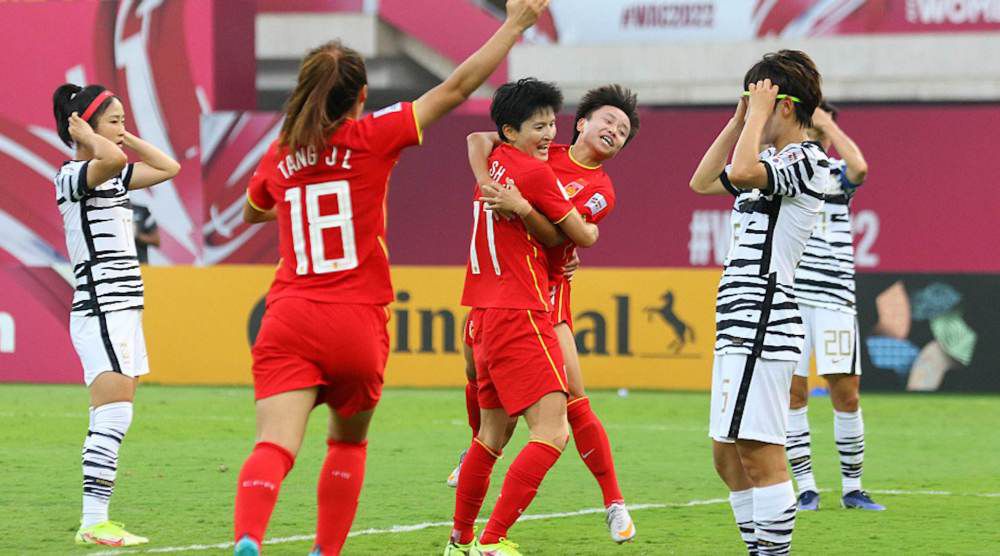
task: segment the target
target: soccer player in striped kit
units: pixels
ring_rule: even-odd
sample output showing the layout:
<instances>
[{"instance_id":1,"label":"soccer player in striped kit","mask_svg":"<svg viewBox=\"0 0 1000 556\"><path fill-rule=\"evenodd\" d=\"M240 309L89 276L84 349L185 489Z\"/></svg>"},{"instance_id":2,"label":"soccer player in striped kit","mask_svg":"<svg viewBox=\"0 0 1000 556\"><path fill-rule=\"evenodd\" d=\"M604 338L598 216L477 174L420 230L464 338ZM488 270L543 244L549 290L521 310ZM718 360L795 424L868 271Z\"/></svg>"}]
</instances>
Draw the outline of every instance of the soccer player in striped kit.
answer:
<instances>
[{"instance_id":1,"label":"soccer player in striped kit","mask_svg":"<svg viewBox=\"0 0 1000 556\"><path fill-rule=\"evenodd\" d=\"M807 410L810 355L815 354L817 373L827 380L834 412L834 435L839 454L842 479L842 503L843 507L880 511L886 508L874 502L862 488L861 480L864 451L864 425L859 404L860 369L859 344L855 300L854 256L849 203L867 175L867 164L859 147L836 123L837 109L824 101L813 115L813 126L808 133L828 151L832 145L842 159L832 159L826 201L795 274L795 289L805 329L805 345L792 382L786 451L799 492L798 510L819 510L819 496L812 469L811 442Z\"/></svg>"},{"instance_id":2,"label":"soccer player in striped kit","mask_svg":"<svg viewBox=\"0 0 1000 556\"><path fill-rule=\"evenodd\" d=\"M102 86L64 84L55 91L53 98L56 126L63 143L76 149L74 160L63 163L54 179L58 207L63 218L68 250L73 267L76 284L70 318L70 334L84 370L84 381L90 392L90 420L82 454L83 476L83 507L81 525L74 538L77 544L128 546L146 543L149 539L127 532L122 524L108 520L109 503L115 487L119 451L133 419L133 403L138 377L150 372L142 326L143 284L135 246L129 190L149 187L175 177L181 166L169 156L126 130L124 106L116 95ZM139 155L140 162L130 163L122 148L129 148Z\"/></svg>"},{"instance_id":3,"label":"soccer player in striped kit","mask_svg":"<svg viewBox=\"0 0 1000 556\"><path fill-rule=\"evenodd\" d=\"M570 397L567 407L568 420L577 451L600 487L606 512L606 522L612 540L619 544L635 538L636 529L619 486L609 440L603 424L592 409L584 388L582 371L573 334L571 306L571 274L565 270L578 265L577 247L545 220L527 219L525 223L528 230L547 246L550 298L553 305L552 319L566 365ZM636 95L621 85L606 85L587 91L577 108L572 145L552 143L549 149L548 163L555 173L563 191L587 222L598 224L615 209L616 195L612 181L602 164L617 155L637 134L639 127ZM496 185L488 173L487 158L492 150L501 144L498 133L471 133L468 139L470 163L478 183L488 189ZM467 407L474 436L478 431L479 411L476 376L468 336L466 333ZM516 186L495 190L500 202L495 206L512 213L529 212L530 204L520 195ZM460 475L461 465L449 476L449 484L455 486Z\"/></svg>"},{"instance_id":4,"label":"soccer player in striped kit","mask_svg":"<svg viewBox=\"0 0 1000 556\"><path fill-rule=\"evenodd\" d=\"M821 100L820 76L810 57L799 51L784 50L766 55L744 75L744 94L735 114L705 154L689 184L698 193L716 194L728 191L736 197L732 214L733 237L719 286L716 308L716 337L710 408L710 427L716 471L730 490L730 502L743 540L750 554L788 554L796 515L796 500L784 453L791 379L803 348L804 330L794 291L794 271L820 213L831 164L821 146L807 139L812 115ZM733 151L731 166L725 166L729 151ZM760 145L773 145L759 153Z\"/></svg>"},{"instance_id":5,"label":"soccer player in striped kit","mask_svg":"<svg viewBox=\"0 0 1000 556\"><path fill-rule=\"evenodd\" d=\"M422 131L465 101L505 59L508 51L547 6L547 0L507 0L507 19L493 36L437 86L412 102L401 102L363 117L367 91L367 72L361 54L334 41L312 51L304 59L279 138L268 149L250 181L244 219L252 223L277 219L281 261L267 299L267 309L252 351L257 421L256 443L242 467L237 484L234 514L235 554L258 555L282 482L294 464L313 407L323 403L330 407L329 446L318 481L317 533L313 555L340 555L354 518L364 478L368 427L381 394L384 368L388 354L387 306L393 299L385 237L388 178L404 149L421 143Z\"/></svg>"}]
</instances>

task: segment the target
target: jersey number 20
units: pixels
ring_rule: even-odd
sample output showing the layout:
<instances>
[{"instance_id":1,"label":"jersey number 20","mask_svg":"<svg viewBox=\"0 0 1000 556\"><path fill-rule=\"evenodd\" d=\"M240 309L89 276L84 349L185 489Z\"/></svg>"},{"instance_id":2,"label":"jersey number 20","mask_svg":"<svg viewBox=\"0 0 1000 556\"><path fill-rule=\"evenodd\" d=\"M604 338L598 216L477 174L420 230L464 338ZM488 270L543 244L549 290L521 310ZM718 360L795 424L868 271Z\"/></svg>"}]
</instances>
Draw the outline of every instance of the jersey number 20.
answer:
<instances>
[{"instance_id":1,"label":"jersey number 20","mask_svg":"<svg viewBox=\"0 0 1000 556\"><path fill-rule=\"evenodd\" d=\"M358 261L352 217L352 208L349 184L347 180L340 180L290 188L285 191L285 199L290 205L291 229L296 260L296 274L303 275L308 274L311 260L313 274L319 274L338 272L358 268ZM340 228L343 255L336 259L326 259L323 230ZM326 195L336 195L339 209L336 214L320 215L319 198ZM307 257L302 210L302 189L305 191L306 222L308 226L310 253Z\"/></svg>"}]
</instances>

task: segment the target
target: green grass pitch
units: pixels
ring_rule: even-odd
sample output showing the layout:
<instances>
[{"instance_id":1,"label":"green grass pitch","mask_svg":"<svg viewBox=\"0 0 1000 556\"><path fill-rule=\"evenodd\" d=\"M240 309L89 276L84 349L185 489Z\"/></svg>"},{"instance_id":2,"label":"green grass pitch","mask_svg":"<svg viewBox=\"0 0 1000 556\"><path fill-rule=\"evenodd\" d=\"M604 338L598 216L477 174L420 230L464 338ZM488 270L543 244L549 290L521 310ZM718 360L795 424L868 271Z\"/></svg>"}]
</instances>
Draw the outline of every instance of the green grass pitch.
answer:
<instances>
[{"instance_id":1,"label":"green grass pitch","mask_svg":"<svg viewBox=\"0 0 1000 556\"><path fill-rule=\"evenodd\" d=\"M139 550L78 549L72 542L80 511L80 449L86 426L87 393L82 386L0 385L0 467L6 480L0 496L0 554L85 554L166 552L209 555L230 553L232 504L236 475L252 444L254 421L250 389L224 388L140 386L133 426L124 444L111 517L153 541ZM828 398L816 398L811 405L815 473L823 493L821 512L799 515L792 548L797 554L1000 554L1000 396L863 395L867 444L864 484L890 510L881 514L839 509L839 468L832 436L832 415ZM620 546L611 543L604 525L599 490L572 446L549 474L528 514L540 518L519 522L510 533L526 554L632 555L637 554L740 554L742 547L725 497L727 493L712 468L707 430L708 394L637 392L622 398L611 392L594 392L591 399L611 438L620 481L629 503L651 506L632 512L639 532L635 542ZM439 554L448 535L454 492L443 483L469 438L460 390L391 390L386 391L372 428L366 482L353 531L369 531L350 537L344 554ZM325 446L326 409L318 409L295 467L285 482L267 534L280 542L264 547L267 554L306 554L314 528L315 484ZM526 438L523 425L496 470L482 518L491 508L507 466ZM396 526L419 526L409 530L390 532Z\"/></svg>"}]
</instances>

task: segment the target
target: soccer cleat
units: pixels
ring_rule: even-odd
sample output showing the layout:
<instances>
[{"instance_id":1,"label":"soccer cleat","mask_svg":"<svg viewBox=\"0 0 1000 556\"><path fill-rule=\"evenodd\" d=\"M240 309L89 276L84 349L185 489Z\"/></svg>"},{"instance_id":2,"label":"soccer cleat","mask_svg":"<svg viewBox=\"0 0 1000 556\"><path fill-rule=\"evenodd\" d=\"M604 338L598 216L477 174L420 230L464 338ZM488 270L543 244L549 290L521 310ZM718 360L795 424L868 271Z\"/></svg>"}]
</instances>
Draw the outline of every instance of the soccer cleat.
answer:
<instances>
[{"instance_id":1,"label":"soccer cleat","mask_svg":"<svg viewBox=\"0 0 1000 556\"><path fill-rule=\"evenodd\" d=\"M456 488L458 484L461 467L465 457L467 453L467 450L463 450L460 454L458 464L448 477L446 482L449 487Z\"/></svg>"},{"instance_id":2,"label":"soccer cleat","mask_svg":"<svg viewBox=\"0 0 1000 556\"><path fill-rule=\"evenodd\" d=\"M612 540L619 544L630 541L635 537L636 533L635 526L629 513L626 507L623 503L614 503L606 508L606 522L608 526Z\"/></svg>"},{"instance_id":3,"label":"soccer cleat","mask_svg":"<svg viewBox=\"0 0 1000 556\"><path fill-rule=\"evenodd\" d=\"M260 545L248 535L244 535L235 545L234 550L234 556L258 556L260 553ZM318 554L319 553L314 550L314 553Z\"/></svg>"},{"instance_id":4,"label":"soccer cleat","mask_svg":"<svg viewBox=\"0 0 1000 556\"><path fill-rule=\"evenodd\" d=\"M132 534L125 530L123 524L111 521L105 521L87 528L81 527L76 534L75 539L76 544L84 545L91 544L119 547L126 546L133 546L148 543L148 538Z\"/></svg>"},{"instance_id":5,"label":"soccer cleat","mask_svg":"<svg viewBox=\"0 0 1000 556\"><path fill-rule=\"evenodd\" d=\"M845 494L842 498L842 504L845 509L859 509L875 511L882 511L886 510L885 506L875 503L865 491L857 490Z\"/></svg>"},{"instance_id":6,"label":"soccer cleat","mask_svg":"<svg viewBox=\"0 0 1000 556\"><path fill-rule=\"evenodd\" d=\"M477 554L473 551L476 546L476 541L474 536L473 540L468 543L462 544L453 539L449 541L444 550L443 556L467 556L471 554Z\"/></svg>"},{"instance_id":7,"label":"soccer cleat","mask_svg":"<svg viewBox=\"0 0 1000 556\"><path fill-rule=\"evenodd\" d=\"M817 491L807 490L800 493L798 499L798 511L819 511L819 495Z\"/></svg>"},{"instance_id":8,"label":"soccer cleat","mask_svg":"<svg viewBox=\"0 0 1000 556\"><path fill-rule=\"evenodd\" d=\"M470 556L523 556L518 550L519 545L510 541L505 538L500 538L498 542L493 544L484 544L476 543L469 552Z\"/></svg>"}]
</instances>

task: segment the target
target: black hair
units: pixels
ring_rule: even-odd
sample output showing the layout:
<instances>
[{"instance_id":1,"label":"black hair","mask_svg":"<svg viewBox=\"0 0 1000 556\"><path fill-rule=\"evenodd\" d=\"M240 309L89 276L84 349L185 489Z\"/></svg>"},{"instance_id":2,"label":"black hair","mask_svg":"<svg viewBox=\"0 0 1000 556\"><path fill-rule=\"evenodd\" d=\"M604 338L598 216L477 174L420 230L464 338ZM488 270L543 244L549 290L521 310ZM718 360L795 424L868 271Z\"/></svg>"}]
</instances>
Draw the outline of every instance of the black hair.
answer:
<instances>
[{"instance_id":1,"label":"black hair","mask_svg":"<svg viewBox=\"0 0 1000 556\"><path fill-rule=\"evenodd\" d=\"M107 89L100 85L90 85L83 87L69 83L58 86L53 95L53 110L59 137L67 146L72 147L73 141L69 131L69 118L73 112L77 112L81 118L86 109L95 98ZM94 128L99 118L110 105L115 96L111 96L104 100L87 121Z\"/></svg>"},{"instance_id":2,"label":"black hair","mask_svg":"<svg viewBox=\"0 0 1000 556\"><path fill-rule=\"evenodd\" d=\"M839 114L839 110L836 106L825 99L824 99L819 103L819 108L829 113L834 121L836 121Z\"/></svg>"},{"instance_id":3,"label":"black hair","mask_svg":"<svg viewBox=\"0 0 1000 556\"><path fill-rule=\"evenodd\" d=\"M748 90L748 85L768 78L779 90L779 94L786 94L797 97L800 101L794 103L796 121L803 127L811 127L811 116L822 99L821 77L814 63L805 52L794 50L781 50L767 54L746 72L743 83L744 90Z\"/></svg>"},{"instance_id":4,"label":"black hair","mask_svg":"<svg viewBox=\"0 0 1000 556\"><path fill-rule=\"evenodd\" d=\"M605 106L611 106L622 110L628 117L630 124L630 130L624 145L627 145L638 132L640 125L639 115L637 111L637 95L629 89L617 84L610 84L587 91L581 100L576 113L573 138L571 143L575 143L580 133L576 128L576 124L581 119L589 119L593 112Z\"/></svg>"},{"instance_id":5,"label":"black hair","mask_svg":"<svg viewBox=\"0 0 1000 556\"><path fill-rule=\"evenodd\" d=\"M549 109L556 113L560 111L563 101L563 95L555 84L540 81L534 78L525 78L514 82L506 83L498 88L492 97L491 110L491 117L496 125L501 139L506 142L510 142L503 132L503 128L506 124L518 130L523 123L542 110Z\"/></svg>"}]
</instances>

